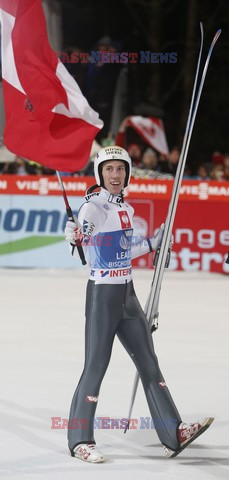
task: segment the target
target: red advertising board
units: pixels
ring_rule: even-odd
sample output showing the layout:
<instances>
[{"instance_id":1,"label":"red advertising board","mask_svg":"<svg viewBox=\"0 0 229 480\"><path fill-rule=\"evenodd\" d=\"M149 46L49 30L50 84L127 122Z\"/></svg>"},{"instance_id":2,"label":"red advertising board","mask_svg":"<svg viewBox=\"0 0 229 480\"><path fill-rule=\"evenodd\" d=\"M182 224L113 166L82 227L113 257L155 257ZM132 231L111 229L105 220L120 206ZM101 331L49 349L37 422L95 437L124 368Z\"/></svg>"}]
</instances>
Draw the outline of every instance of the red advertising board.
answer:
<instances>
[{"instance_id":1,"label":"red advertising board","mask_svg":"<svg viewBox=\"0 0 229 480\"><path fill-rule=\"evenodd\" d=\"M4 175L0 177L0 194L12 194L45 195L61 195L61 190L56 176L26 176ZM183 180L180 193L180 200L185 201L191 201L200 200L201 202L212 201L222 203L229 203L229 182L224 182L216 181L206 182ZM173 180L151 180L131 178L131 182L126 192L126 198L154 200L159 199L170 200L173 184ZM86 189L95 183L94 177L75 177L63 176L64 185L68 196L76 196L74 195L84 196Z\"/></svg>"},{"instance_id":2,"label":"red advertising board","mask_svg":"<svg viewBox=\"0 0 229 480\"><path fill-rule=\"evenodd\" d=\"M171 270L210 271L225 273L229 273L229 265L224 262L229 249L229 182L204 182L184 180L182 184L173 231L174 237L174 242L170 266ZM132 178L131 183L126 193L126 198L133 206L135 210L135 228L140 234L152 236L155 230L165 220L172 191L173 181L169 180L149 180ZM56 176L25 176L3 175L0 179L0 194L49 196L54 195L62 195ZM93 177L71 177L65 176L63 180L68 197L75 196L83 196L88 187L95 183ZM139 258L134 261L134 267L152 268L152 255Z\"/></svg>"},{"instance_id":3,"label":"red advertising board","mask_svg":"<svg viewBox=\"0 0 229 480\"><path fill-rule=\"evenodd\" d=\"M210 271L222 273L229 273L229 265L225 263L229 247L229 232L228 205L223 202L222 204L218 201L207 201L201 202L197 200L193 201L183 201L182 198L178 204L173 230L174 242L171 258L170 269L174 270L197 271ZM157 228L165 218L167 213L168 203L159 199L155 203L154 213L155 211L154 220Z\"/></svg>"}]
</instances>

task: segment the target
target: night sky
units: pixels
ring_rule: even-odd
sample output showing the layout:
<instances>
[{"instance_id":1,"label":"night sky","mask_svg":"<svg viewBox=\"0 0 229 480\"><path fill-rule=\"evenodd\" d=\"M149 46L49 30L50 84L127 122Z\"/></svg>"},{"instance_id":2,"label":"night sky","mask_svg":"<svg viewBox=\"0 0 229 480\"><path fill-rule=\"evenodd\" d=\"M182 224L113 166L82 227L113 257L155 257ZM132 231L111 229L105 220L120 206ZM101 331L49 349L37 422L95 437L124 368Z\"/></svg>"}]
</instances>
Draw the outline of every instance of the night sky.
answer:
<instances>
[{"instance_id":1,"label":"night sky","mask_svg":"<svg viewBox=\"0 0 229 480\"><path fill-rule=\"evenodd\" d=\"M127 65L128 77L128 97L125 114L147 113L154 115L156 111L163 118L170 147L181 142L184 128L181 117L184 112L185 95L191 98L191 91L185 93L184 80L188 73L184 69L187 41L187 31L190 26L190 19L193 12L194 24L191 48L191 60L196 66L200 39L200 33L199 22L203 22L205 35L204 42L204 59L216 30L222 27L222 33L213 52L198 112L190 150L191 163L195 164L203 160L208 161L213 151L229 152L229 138L228 134L229 116L229 97L228 92L229 70L229 42L228 38L229 22L229 2L220 0L216 2L205 0L198 1L194 0L176 0L172 2L165 0L119 0L115 2L105 2L101 0L65 0L62 4L62 17L64 48L72 47L88 53L96 48L96 43L102 36L110 36L118 46L118 51L133 52L152 50L151 35L153 39L151 14L154 3L159 4L158 15L154 19L155 30L159 25L160 37L156 51L165 52L177 52L177 63L171 64L152 65L139 63ZM150 84L154 72L158 73L160 67L160 82L158 100L158 105L152 104L150 98ZM190 79L190 86L194 80L194 72ZM140 105L140 112L135 110ZM120 65L115 66L119 69Z\"/></svg>"}]
</instances>

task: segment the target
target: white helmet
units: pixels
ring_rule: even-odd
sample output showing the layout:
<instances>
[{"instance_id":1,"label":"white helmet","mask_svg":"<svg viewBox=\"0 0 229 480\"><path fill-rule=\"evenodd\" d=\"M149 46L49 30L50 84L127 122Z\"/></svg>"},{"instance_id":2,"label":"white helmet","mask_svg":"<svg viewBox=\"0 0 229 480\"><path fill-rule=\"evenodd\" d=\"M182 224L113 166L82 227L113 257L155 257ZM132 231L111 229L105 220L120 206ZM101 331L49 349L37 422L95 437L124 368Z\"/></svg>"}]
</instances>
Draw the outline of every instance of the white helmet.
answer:
<instances>
[{"instance_id":1,"label":"white helmet","mask_svg":"<svg viewBox=\"0 0 229 480\"><path fill-rule=\"evenodd\" d=\"M131 159L127 151L121 147L117 146L107 146L109 147L102 148L97 154L94 161L94 173L96 180L97 186L103 186L102 169L102 163L109 160L119 160L124 162L126 170L126 175L124 187L128 185L130 179L131 173Z\"/></svg>"}]
</instances>

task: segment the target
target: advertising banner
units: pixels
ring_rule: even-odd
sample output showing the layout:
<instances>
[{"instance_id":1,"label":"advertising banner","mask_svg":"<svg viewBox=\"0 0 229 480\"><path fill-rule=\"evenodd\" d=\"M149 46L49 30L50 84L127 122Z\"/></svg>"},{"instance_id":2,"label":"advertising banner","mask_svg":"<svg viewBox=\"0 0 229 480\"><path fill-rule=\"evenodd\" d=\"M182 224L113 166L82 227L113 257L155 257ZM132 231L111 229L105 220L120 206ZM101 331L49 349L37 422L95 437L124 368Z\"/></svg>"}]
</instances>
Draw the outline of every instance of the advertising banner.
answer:
<instances>
[{"instance_id":1,"label":"advertising banner","mask_svg":"<svg viewBox=\"0 0 229 480\"><path fill-rule=\"evenodd\" d=\"M0 177L0 266L13 267L52 267L73 268L81 266L80 260L72 259L65 241L63 231L67 217L61 191L56 176L25 176L5 175ZM225 182L203 182L184 180L182 186L173 230L174 240L170 265L170 270L205 271L212 271L222 273L229 273L229 265L225 263L229 247L229 222L228 217L229 195L229 184ZM126 194L126 199L135 208L135 235L152 236L161 223L165 221L171 196L173 181L169 180L138 180L133 178ZM76 215L84 199L85 190L95 182L93 177L63 177L64 184L72 209ZM134 268L152 268L153 254L137 258L133 262Z\"/></svg>"}]
</instances>

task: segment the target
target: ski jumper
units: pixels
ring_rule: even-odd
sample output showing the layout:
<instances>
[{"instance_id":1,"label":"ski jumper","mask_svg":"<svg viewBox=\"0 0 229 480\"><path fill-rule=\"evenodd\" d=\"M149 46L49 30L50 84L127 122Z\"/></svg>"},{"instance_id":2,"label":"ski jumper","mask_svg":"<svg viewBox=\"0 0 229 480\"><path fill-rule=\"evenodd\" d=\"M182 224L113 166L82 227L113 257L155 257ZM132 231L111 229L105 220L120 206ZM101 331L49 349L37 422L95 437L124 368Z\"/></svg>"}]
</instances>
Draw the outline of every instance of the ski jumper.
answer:
<instances>
[{"instance_id":1,"label":"ski jumper","mask_svg":"<svg viewBox=\"0 0 229 480\"><path fill-rule=\"evenodd\" d=\"M151 248L148 240L141 238L133 239L133 208L123 201L122 195L112 195L106 190L102 188L99 194L92 194L83 205L80 210L78 219L83 229L84 238L83 243L85 251L89 250L90 274L86 295L85 357L84 369L73 397L70 411L68 435L69 447L71 451L80 443L95 443L93 424L101 383L109 363L114 339L116 334L135 364L142 382L151 415L160 441L169 448L176 450L179 446L177 438L177 428L181 421L180 416L169 392L159 367L148 322L136 296L132 280L131 259L149 252Z\"/></svg>"}]
</instances>

